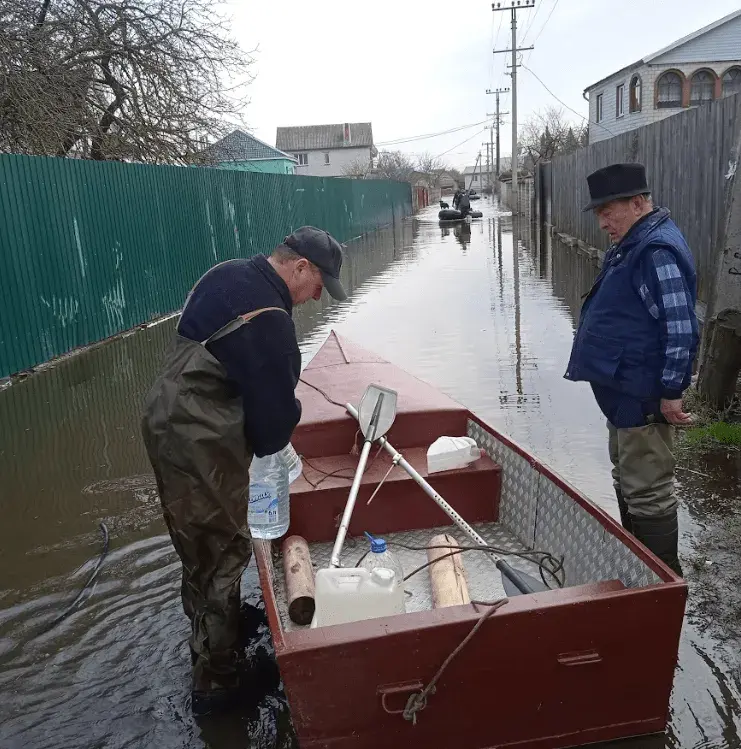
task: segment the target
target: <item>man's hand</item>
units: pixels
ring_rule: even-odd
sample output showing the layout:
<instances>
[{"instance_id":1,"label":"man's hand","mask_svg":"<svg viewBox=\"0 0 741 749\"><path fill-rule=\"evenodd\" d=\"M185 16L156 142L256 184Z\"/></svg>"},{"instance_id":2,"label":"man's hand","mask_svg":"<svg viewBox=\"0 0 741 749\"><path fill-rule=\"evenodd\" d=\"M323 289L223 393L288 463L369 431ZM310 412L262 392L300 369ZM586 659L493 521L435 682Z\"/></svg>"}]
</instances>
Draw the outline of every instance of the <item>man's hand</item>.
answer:
<instances>
[{"instance_id":1,"label":"man's hand","mask_svg":"<svg viewBox=\"0 0 741 749\"><path fill-rule=\"evenodd\" d=\"M660 404L660 408L663 415L669 423L678 426L687 426L693 423L692 415L684 412L682 398L674 400L661 399Z\"/></svg>"}]
</instances>

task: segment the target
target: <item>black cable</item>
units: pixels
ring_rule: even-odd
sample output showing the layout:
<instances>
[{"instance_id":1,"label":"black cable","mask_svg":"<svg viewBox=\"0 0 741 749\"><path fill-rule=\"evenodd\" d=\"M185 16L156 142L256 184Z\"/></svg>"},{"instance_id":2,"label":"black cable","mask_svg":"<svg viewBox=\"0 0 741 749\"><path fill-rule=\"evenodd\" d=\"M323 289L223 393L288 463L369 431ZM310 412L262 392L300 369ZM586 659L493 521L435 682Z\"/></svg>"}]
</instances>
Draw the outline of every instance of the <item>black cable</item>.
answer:
<instances>
[{"instance_id":1,"label":"black cable","mask_svg":"<svg viewBox=\"0 0 741 749\"><path fill-rule=\"evenodd\" d=\"M99 525L103 536L103 548L95 567L93 571L81 590L71 604L44 629L41 634L45 634L70 614L81 599L83 595L95 579L109 551L109 532L105 523L101 521Z\"/></svg>"},{"instance_id":2,"label":"black cable","mask_svg":"<svg viewBox=\"0 0 741 749\"><path fill-rule=\"evenodd\" d=\"M547 572L555 581L560 589L565 585L565 575L561 580L557 574L563 571L563 559L560 560L548 552L537 550L527 550L520 552L489 546L474 545L453 547L449 545L441 545L418 547L387 540L387 546L395 546L412 551L426 551L430 549L453 549L450 552L420 566L404 577L405 581L437 562L460 553L471 551L479 551L502 556L514 556L525 559L538 566L541 579L546 587L551 588L542 572ZM358 560L354 566L358 567L370 552L366 551ZM532 559L530 555L541 555L543 559Z\"/></svg>"}]
</instances>

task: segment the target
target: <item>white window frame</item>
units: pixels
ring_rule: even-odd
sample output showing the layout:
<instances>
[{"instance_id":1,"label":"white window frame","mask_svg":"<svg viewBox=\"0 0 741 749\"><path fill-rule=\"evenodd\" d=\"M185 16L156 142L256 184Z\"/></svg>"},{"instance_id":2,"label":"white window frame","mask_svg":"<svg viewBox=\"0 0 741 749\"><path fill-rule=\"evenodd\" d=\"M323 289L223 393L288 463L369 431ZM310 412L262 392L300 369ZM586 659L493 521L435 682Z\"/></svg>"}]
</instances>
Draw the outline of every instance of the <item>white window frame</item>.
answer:
<instances>
[{"instance_id":1,"label":"white window frame","mask_svg":"<svg viewBox=\"0 0 741 749\"><path fill-rule=\"evenodd\" d=\"M603 119L603 93L599 93L596 98L596 105L595 122L600 123Z\"/></svg>"},{"instance_id":2,"label":"white window frame","mask_svg":"<svg viewBox=\"0 0 741 749\"><path fill-rule=\"evenodd\" d=\"M626 84L622 83L616 86L616 119L624 116L625 112L624 106L625 90L625 85Z\"/></svg>"},{"instance_id":3,"label":"white window frame","mask_svg":"<svg viewBox=\"0 0 741 749\"><path fill-rule=\"evenodd\" d=\"M308 166L308 153L294 153L293 156L298 161L297 166Z\"/></svg>"},{"instance_id":4,"label":"white window frame","mask_svg":"<svg viewBox=\"0 0 741 749\"><path fill-rule=\"evenodd\" d=\"M324 164L326 165L330 165L330 153L328 152L324 152Z\"/></svg>"}]
</instances>

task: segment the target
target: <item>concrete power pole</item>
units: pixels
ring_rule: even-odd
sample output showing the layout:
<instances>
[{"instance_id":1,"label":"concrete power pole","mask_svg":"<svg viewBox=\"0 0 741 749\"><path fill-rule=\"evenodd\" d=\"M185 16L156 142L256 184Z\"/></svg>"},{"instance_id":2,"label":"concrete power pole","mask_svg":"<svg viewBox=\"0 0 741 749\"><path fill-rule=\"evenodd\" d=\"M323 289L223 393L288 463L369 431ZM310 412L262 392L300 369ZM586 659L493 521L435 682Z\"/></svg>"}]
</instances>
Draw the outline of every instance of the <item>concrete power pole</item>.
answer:
<instances>
[{"instance_id":1,"label":"concrete power pole","mask_svg":"<svg viewBox=\"0 0 741 749\"><path fill-rule=\"evenodd\" d=\"M512 22L512 44L511 49L499 50L494 50L494 53L501 53L511 52L512 58L511 68L512 88L512 171L513 213L519 213L518 172L517 143L517 71L518 64L516 56L517 52L531 50L535 47L517 48L517 10L533 9L535 5L535 0L506 0L502 2L492 2L492 11L501 11L510 10Z\"/></svg>"},{"instance_id":2,"label":"concrete power pole","mask_svg":"<svg viewBox=\"0 0 741 749\"><path fill-rule=\"evenodd\" d=\"M491 189L492 184L491 177L491 169L492 155L490 151L490 142L486 141L481 144L486 148L486 161L487 183L488 187Z\"/></svg>"},{"instance_id":3,"label":"concrete power pole","mask_svg":"<svg viewBox=\"0 0 741 749\"><path fill-rule=\"evenodd\" d=\"M509 92L510 88L501 88L494 90L487 89L486 93L495 95L496 99L496 114L487 113L487 116L495 117L493 121L496 126L496 158L495 175L498 179L500 172L500 133L499 129L501 124L501 116L509 113L500 111L500 95Z\"/></svg>"}]
</instances>

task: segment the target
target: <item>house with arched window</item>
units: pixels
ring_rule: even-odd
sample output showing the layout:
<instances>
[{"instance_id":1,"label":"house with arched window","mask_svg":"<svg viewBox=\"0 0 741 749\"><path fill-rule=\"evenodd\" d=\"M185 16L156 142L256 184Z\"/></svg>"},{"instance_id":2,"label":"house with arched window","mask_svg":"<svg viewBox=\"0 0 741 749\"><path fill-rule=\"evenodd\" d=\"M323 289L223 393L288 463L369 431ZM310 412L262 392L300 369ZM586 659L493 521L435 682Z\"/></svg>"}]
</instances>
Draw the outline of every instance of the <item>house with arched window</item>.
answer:
<instances>
[{"instance_id":1,"label":"house with arched window","mask_svg":"<svg viewBox=\"0 0 741 749\"><path fill-rule=\"evenodd\" d=\"M630 65L587 87L583 93L589 104L589 142L593 143L654 122L691 107L702 106L729 95L741 93L741 9L719 20Z\"/></svg>"}]
</instances>

